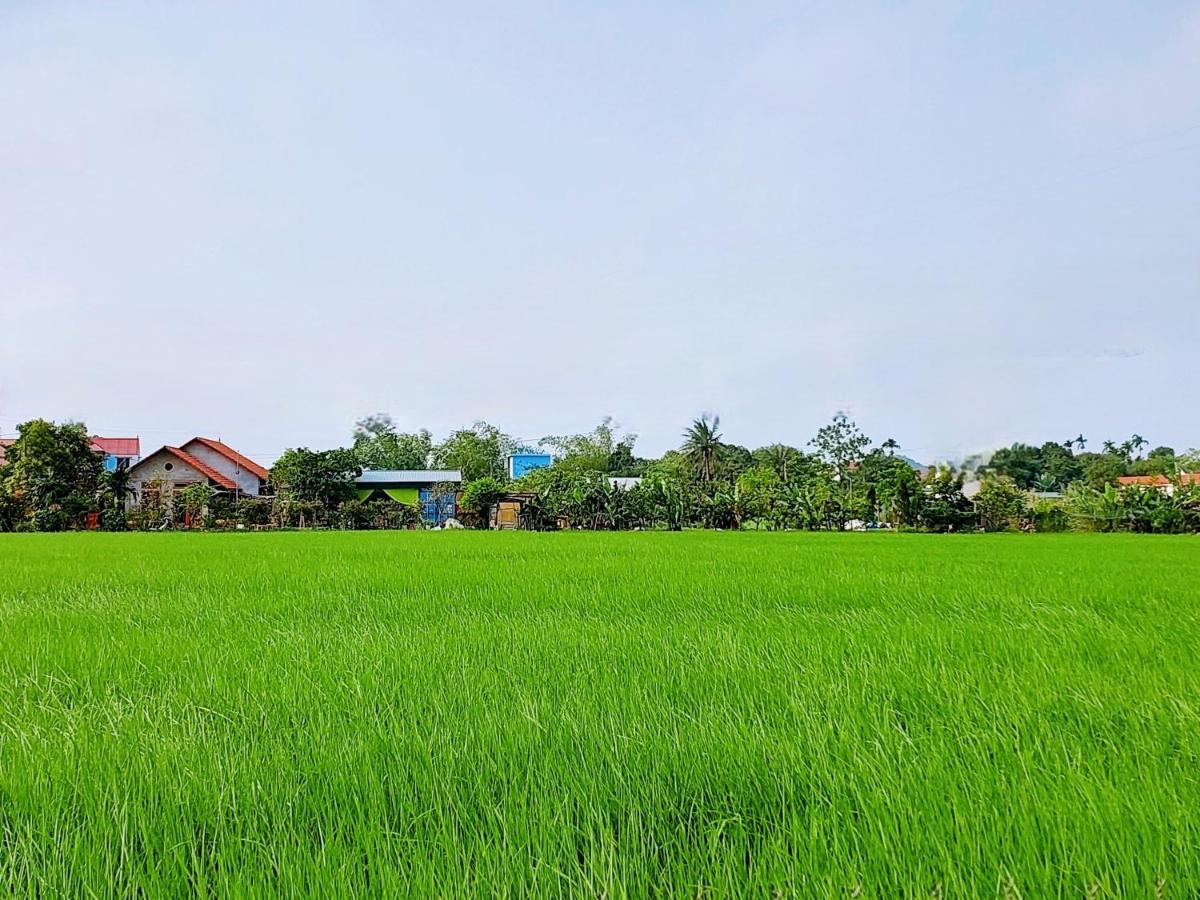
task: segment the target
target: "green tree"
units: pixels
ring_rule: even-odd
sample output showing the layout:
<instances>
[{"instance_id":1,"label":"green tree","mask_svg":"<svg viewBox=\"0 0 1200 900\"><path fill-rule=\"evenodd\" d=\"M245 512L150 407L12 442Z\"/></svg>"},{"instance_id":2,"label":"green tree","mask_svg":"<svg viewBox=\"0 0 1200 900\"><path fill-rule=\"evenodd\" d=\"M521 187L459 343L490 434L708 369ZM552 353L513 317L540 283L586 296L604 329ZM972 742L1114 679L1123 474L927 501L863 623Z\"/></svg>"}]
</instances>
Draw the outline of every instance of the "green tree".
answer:
<instances>
[{"instance_id":1,"label":"green tree","mask_svg":"<svg viewBox=\"0 0 1200 900\"><path fill-rule=\"evenodd\" d=\"M714 416L710 419L706 412L695 420L683 434L684 440L682 451L691 461L702 484L708 484L716 477L719 453L721 446L721 435L719 431L719 416Z\"/></svg>"},{"instance_id":2,"label":"green tree","mask_svg":"<svg viewBox=\"0 0 1200 900\"><path fill-rule=\"evenodd\" d=\"M930 471L923 482L925 498L921 513L921 525L932 531L942 532L966 530L972 526L974 518L970 503L962 493L963 474L946 467L938 467Z\"/></svg>"},{"instance_id":3,"label":"green tree","mask_svg":"<svg viewBox=\"0 0 1200 900\"><path fill-rule=\"evenodd\" d=\"M56 424L40 418L18 425L18 439L7 448L3 489L10 497L18 522L39 531L54 531L79 527L86 512L96 507L103 458L93 450L85 425L77 423Z\"/></svg>"},{"instance_id":4,"label":"green tree","mask_svg":"<svg viewBox=\"0 0 1200 900\"><path fill-rule=\"evenodd\" d=\"M195 483L181 489L176 496L176 501L181 506L184 513L191 521L193 527L200 521L215 493L213 489L206 483Z\"/></svg>"},{"instance_id":5,"label":"green tree","mask_svg":"<svg viewBox=\"0 0 1200 900\"><path fill-rule=\"evenodd\" d=\"M907 461L880 448L868 453L862 460L855 474L858 488L854 508L850 511L853 518L868 522L881 522L896 526L913 526L917 524L922 493L919 477Z\"/></svg>"},{"instance_id":6,"label":"green tree","mask_svg":"<svg viewBox=\"0 0 1200 900\"><path fill-rule=\"evenodd\" d=\"M1069 446L1047 441L1040 449L1040 473L1036 483L1036 489L1046 491L1063 491L1067 486L1083 477L1083 467Z\"/></svg>"},{"instance_id":7,"label":"green tree","mask_svg":"<svg viewBox=\"0 0 1200 900\"><path fill-rule=\"evenodd\" d=\"M323 451L313 451L307 448L287 449L271 469L271 479L276 488L277 503L281 508L283 520L289 522L295 517L305 524L315 518L330 523L341 504L356 498L355 480L362 470L357 455L353 450L341 448Z\"/></svg>"},{"instance_id":8,"label":"green tree","mask_svg":"<svg viewBox=\"0 0 1200 900\"><path fill-rule=\"evenodd\" d=\"M627 435L618 441L616 434L618 427L611 417L605 417L593 431L585 434L557 436L546 436L539 441L539 445L549 450L555 457L555 465L570 470L604 472L611 471L615 461L618 465L633 464L632 449L637 435Z\"/></svg>"},{"instance_id":9,"label":"green tree","mask_svg":"<svg viewBox=\"0 0 1200 900\"><path fill-rule=\"evenodd\" d=\"M1028 495L1023 491L1009 478L998 476L986 478L974 500L981 527L988 531L1007 531L1020 527L1030 514Z\"/></svg>"},{"instance_id":10,"label":"green tree","mask_svg":"<svg viewBox=\"0 0 1200 900\"><path fill-rule=\"evenodd\" d=\"M1027 490L1032 490L1043 470L1043 454L1039 448L1028 444L1018 442L996 451L986 465L980 469L981 474L989 474L1007 478L1020 488Z\"/></svg>"},{"instance_id":11,"label":"green tree","mask_svg":"<svg viewBox=\"0 0 1200 900\"><path fill-rule=\"evenodd\" d=\"M607 465L608 475L626 477L638 477L644 475L649 464L648 460L634 456L633 449L636 436L628 435L617 443L609 457Z\"/></svg>"},{"instance_id":12,"label":"green tree","mask_svg":"<svg viewBox=\"0 0 1200 900\"><path fill-rule=\"evenodd\" d=\"M869 438L859 430L858 426L843 413L837 413L830 424L822 427L810 443L815 449L819 457L834 469L839 492L845 493L844 503L848 507L854 507L855 470L863 458L865 450L871 443Z\"/></svg>"},{"instance_id":13,"label":"green tree","mask_svg":"<svg viewBox=\"0 0 1200 900\"><path fill-rule=\"evenodd\" d=\"M360 419L356 424L353 433L353 450L361 466L366 469L379 470L410 470L427 468L432 450L432 438L429 431L423 429L414 433L400 433L391 417L380 413Z\"/></svg>"},{"instance_id":14,"label":"green tree","mask_svg":"<svg viewBox=\"0 0 1200 900\"><path fill-rule=\"evenodd\" d=\"M136 493L130 478L128 466L122 463L112 470L102 472L99 479L101 516L102 524L106 530L123 530L125 526L125 513L127 501Z\"/></svg>"},{"instance_id":15,"label":"green tree","mask_svg":"<svg viewBox=\"0 0 1200 900\"><path fill-rule=\"evenodd\" d=\"M803 453L796 448L780 443L776 443L755 450L752 455L753 460L756 465L769 467L776 473L782 483L787 484L789 480L789 475L802 463Z\"/></svg>"},{"instance_id":16,"label":"green tree","mask_svg":"<svg viewBox=\"0 0 1200 900\"><path fill-rule=\"evenodd\" d=\"M1082 476L1081 481L1093 489L1099 489L1108 484L1113 484L1118 477L1128 474L1129 462L1123 453L1107 451L1102 453L1087 452L1079 454L1076 458L1082 468Z\"/></svg>"},{"instance_id":17,"label":"green tree","mask_svg":"<svg viewBox=\"0 0 1200 900\"><path fill-rule=\"evenodd\" d=\"M749 521L776 529L784 527L787 518L786 513L785 485L774 468L768 465L762 464L745 470L738 477L735 484L735 499L738 524L744 524Z\"/></svg>"},{"instance_id":18,"label":"green tree","mask_svg":"<svg viewBox=\"0 0 1200 900\"><path fill-rule=\"evenodd\" d=\"M506 479L505 459L516 450L517 445L513 438L486 422L478 421L468 428L456 430L444 441L434 447L432 456L435 467L461 471L464 483L489 476L502 480Z\"/></svg>"},{"instance_id":19,"label":"green tree","mask_svg":"<svg viewBox=\"0 0 1200 900\"><path fill-rule=\"evenodd\" d=\"M485 476L467 483L463 490L462 497L460 503L462 507L472 518L478 527L487 527L489 520L489 513L492 506L496 504L505 492L504 483L494 476Z\"/></svg>"}]
</instances>

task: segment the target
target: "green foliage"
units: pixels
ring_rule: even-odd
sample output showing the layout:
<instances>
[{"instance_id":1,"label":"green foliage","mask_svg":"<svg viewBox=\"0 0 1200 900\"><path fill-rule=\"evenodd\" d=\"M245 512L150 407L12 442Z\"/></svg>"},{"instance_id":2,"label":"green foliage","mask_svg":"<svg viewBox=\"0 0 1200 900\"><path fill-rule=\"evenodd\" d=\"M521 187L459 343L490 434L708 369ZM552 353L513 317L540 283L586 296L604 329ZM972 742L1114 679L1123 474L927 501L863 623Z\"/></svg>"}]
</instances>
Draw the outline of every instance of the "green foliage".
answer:
<instances>
[{"instance_id":1,"label":"green foliage","mask_svg":"<svg viewBox=\"0 0 1200 900\"><path fill-rule=\"evenodd\" d=\"M533 493L536 497L529 510L541 527L552 528L559 517L565 517L575 529L605 530L624 529L644 526L648 512L643 488L624 489L613 486L605 473L582 470L562 469L555 467L533 470L513 484L514 490Z\"/></svg>"},{"instance_id":2,"label":"green foliage","mask_svg":"<svg viewBox=\"0 0 1200 900\"><path fill-rule=\"evenodd\" d=\"M414 433L400 433L392 419L383 413L362 418L356 423L353 433L353 451L362 469L385 470L410 470L427 468L432 451L432 437L429 431L423 429Z\"/></svg>"},{"instance_id":3,"label":"green foliage","mask_svg":"<svg viewBox=\"0 0 1200 900\"><path fill-rule=\"evenodd\" d=\"M1073 443L1069 445L1048 442L1039 447L1018 443L997 451L979 473L986 475L992 475L1008 479L1018 488L1024 490L1059 491L1084 476L1084 464L1072 451Z\"/></svg>"},{"instance_id":4,"label":"green foliage","mask_svg":"<svg viewBox=\"0 0 1200 900\"><path fill-rule=\"evenodd\" d=\"M101 456L92 450L90 438L84 425L76 423L55 424L40 418L18 425L18 439L6 449L6 464L0 471L0 491L7 496L0 525L9 524L14 530L57 531L81 527L85 513L96 509L102 466Z\"/></svg>"},{"instance_id":5,"label":"green foliage","mask_svg":"<svg viewBox=\"0 0 1200 900\"><path fill-rule=\"evenodd\" d=\"M870 439L860 431L856 424L843 413L837 413L831 423L821 428L810 444L816 451L818 456L832 467L839 480L849 482L852 478L853 469L863 458L866 448L870 446Z\"/></svg>"},{"instance_id":6,"label":"green foliage","mask_svg":"<svg viewBox=\"0 0 1200 900\"><path fill-rule=\"evenodd\" d=\"M313 451L306 448L287 449L271 469L271 481L275 485L277 514L282 525L333 524L341 505L356 498L355 479L362 471L356 451L341 448L323 451Z\"/></svg>"},{"instance_id":7,"label":"green foliage","mask_svg":"<svg viewBox=\"0 0 1200 900\"><path fill-rule=\"evenodd\" d=\"M196 483L187 486L176 492L175 499L176 504L180 507L182 512L191 517L196 524L201 524L199 520L201 515L205 511L215 492L207 483Z\"/></svg>"},{"instance_id":8,"label":"green foliage","mask_svg":"<svg viewBox=\"0 0 1200 900\"><path fill-rule=\"evenodd\" d=\"M793 474L802 466L805 455L797 449L787 445L777 443L753 451L752 456L753 463L760 467L764 466L775 472L781 482L785 484L789 481L789 476Z\"/></svg>"},{"instance_id":9,"label":"green foliage","mask_svg":"<svg viewBox=\"0 0 1200 900\"><path fill-rule=\"evenodd\" d=\"M980 525L986 531L1005 531L1019 529L1030 516L1028 494L1007 477L990 477L985 479L974 501Z\"/></svg>"},{"instance_id":10,"label":"green foliage","mask_svg":"<svg viewBox=\"0 0 1200 900\"><path fill-rule=\"evenodd\" d=\"M464 487L460 503L461 507L473 520L474 524L480 527L486 527L488 523L489 512L492 506L497 503L506 491L504 483L494 476L485 476L468 483Z\"/></svg>"},{"instance_id":11,"label":"green foliage","mask_svg":"<svg viewBox=\"0 0 1200 900\"><path fill-rule=\"evenodd\" d=\"M460 470L465 483L489 476L502 480L507 479L505 459L518 448L513 438L486 422L478 421L470 427L455 431L444 441L434 447L432 454L433 464L439 468Z\"/></svg>"},{"instance_id":12,"label":"green foliage","mask_svg":"<svg viewBox=\"0 0 1200 900\"><path fill-rule=\"evenodd\" d=\"M101 525L105 530L114 531L124 530L126 526L125 517L125 509L128 501L135 496L135 490L130 480L128 467L123 463L111 471L103 471L99 477L101 518Z\"/></svg>"},{"instance_id":13,"label":"green foliage","mask_svg":"<svg viewBox=\"0 0 1200 900\"><path fill-rule=\"evenodd\" d=\"M970 529L974 524L975 517L970 503L962 494L963 474L944 467L937 467L923 480L924 500L920 514L920 524L931 531L940 532L957 532Z\"/></svg>"},{"instance_id":14,"label":"green foliage","mask_svg":"<svg viewBox=\"0 0 1200 900\"><path fill-rule=\"evenodd\" d=\"M627 435L619 441L616 437L617 426L611 417L605 417L592 432L585 434L543 437L538 443L553 454L556 468L585 472L611 472L615 470L636 470L637 462L632 453L632 448L636 440L636 435Z\"/></svg>"},{"instance_id":15,"label":"green foliage","mask_svg":"<svg viewBox=\"0 0 1200 900\"><path fill-rule=\"evenodd\" d=\"M819 457L832 469L836 483L834 490L838 528L852 519L864 520L868 515L862 504L866 501L861 492L855 497L856 482L861 480L856 470L863 459L866 449L870 444L870 439L843 413L837 413L829 425L822 427L810 443Z\"/></svg>"},{"instance_id":16,"label":"green foliage","mask_svg":"<svg viewBox=\"0 0 1200 900\"><path fill-rule=\"evenodd\" d=\"M907 461L881 449L877 449L864 456L854 473L857 489L852 510L853 518L866 522L887 524L896 527L916 527L919 523L924 500L924 493L918 474Z\"/></svg>"},{"instance_id":17,"label":"green foliage","mask_svg":"<svg viewBox=\"0 0 1200 900\"><path fill-rule=\"evenodd\" d=\"M739 523L751 521L776 529L785 527L787 523L787 510L784 491L785 484L774 468L768 465L759 465L741 472L736 481L735 504L736 517Z\"/></svg>"},{"instance_id":18,"label":"green foliage","mask_svg":"<svg viewBox=\"0 0 1200 900\"><path fill-rule=\"evenodd\" d=\"M1129 464L1122 456L1112 453L1082 453L1077 458L1082 469L1082 482L1092 489L1101 489L1106 485L1114 484L1117 478L1128 473Z\"/></svg>"},{"instance_id":19,"label":"green foliage","mask_svg":"<svg viewBox=\"0 0 1200 900\"><path fill-rule=\"evenodd\" d=\"M415 527L421 523L420 510L417 504L398 503L389 499L378 499L364 500L353 499L342 503L338 510L336 522L338 527L348 530L372 530L401 529Z\"/></svg>"},{"instance_id":20,"label":"green foliage","mask_svg":"<svg viewBox=\"0 0 1200 900\"><path fill-rule=\"evenodd\" d=\"M1071 520L1065 502L1060 499L1039 499L1034 502L1030 511L1030 515L1034 531L1042 533L1055 533L1067 531L1071 526Z\"/></svg>"},{"instance_id":21,"label":"green foliage","mask_svg":"<svg viewBox=\"0 0 1200 900\"><path fill-rule=\"evenodd\" d=\"M1110 483L1099 489L1077 484L1067 495L1067 512L1078 530L1105 532L1128 531L1142 533L1200 533L1200 485L1182 483L1177 479L1169 491L1135 485L1118 488Z\"/></svg>"},{"instance_id":22,"label":"green foliage","mask_svg":"<svg viewBox=\"0 0 1200 900\"><path fill-rule=\"evenodd\" d=\"M682 452L690 461L701 483L706 484L714 480L717 474L719 455L722 444L719 429L719 416L713 416L711 420L706 412L695 420L685 431Z\"/></svg>"},{"instance_id":23,"label":"green foliage","mask_svg":"<svg viewBox=\"0 0 1200 900\"><path fill-rule=\"evenodd\" d=\"M617 477L639 477L644 475L651 461L637 457L633 453L633 447L636 437L632 435L628 435L615 445L608 459L607 470L609 475Z\"/></svg>"}]
</instances>

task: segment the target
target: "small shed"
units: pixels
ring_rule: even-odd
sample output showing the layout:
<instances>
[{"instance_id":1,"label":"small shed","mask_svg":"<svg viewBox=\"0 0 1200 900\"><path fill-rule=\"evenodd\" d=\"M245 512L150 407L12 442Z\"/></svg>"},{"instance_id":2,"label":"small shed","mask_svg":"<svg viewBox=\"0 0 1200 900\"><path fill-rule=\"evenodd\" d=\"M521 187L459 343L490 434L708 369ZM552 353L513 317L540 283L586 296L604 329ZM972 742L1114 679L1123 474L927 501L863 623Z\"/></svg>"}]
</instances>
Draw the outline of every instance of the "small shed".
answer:
<instances>
[{"instance_id":1,"label":"small shed","mask_svg":"<svg viewBox=\"0 0 1200 900\"><path fill-rule=\"evenodd\" d=\"M458 491L462 481L461 470L365 470L355 481L358 499L386 498L396 502L419 506L422 518L431 523L439 525L456 516Z\"/></svg>"},{"instance_id":2,"label":"small shed","mask_svg":"<svg viewBox=\"0 0 1200 900\"><path fill-rule=\"evenodd\" d=\"M531 504L537 495L529 492L509 492L502 495L490 509L488 526L495 530L528 530L534 527Z\"/></svg>"}]
</instances>

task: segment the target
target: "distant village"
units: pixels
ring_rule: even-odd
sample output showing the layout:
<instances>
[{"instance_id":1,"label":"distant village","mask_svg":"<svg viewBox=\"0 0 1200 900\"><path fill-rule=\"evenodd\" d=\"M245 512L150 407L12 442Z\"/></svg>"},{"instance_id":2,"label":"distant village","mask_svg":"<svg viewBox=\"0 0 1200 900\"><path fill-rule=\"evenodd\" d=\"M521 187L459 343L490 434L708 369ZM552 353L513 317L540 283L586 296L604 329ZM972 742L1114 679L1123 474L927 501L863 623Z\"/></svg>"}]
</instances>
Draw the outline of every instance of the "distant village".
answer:
<instances>
[{"instance_id":1,"label":"distant village","mask_svg":"<svg viewBox=\"0 0 1200 900\"><path fill-rule=\"evenodd\" d=\"M618 439L610 419L589 434L543 439L549 450L521 445L485 422L462 429L435 447L428 431L402 435L386 415L360 421L353 447L326 451L288 450L270 469L217 438L199 436L143 454L140 437L89 435L79 426L34 420L16 437L0 437L0 530L332 527L546 529L721 528L856 530L902 528L936 531L997 530L1073 530L1200 531L1200 478L1195 451L1183 454L1135 438L1088 452L1082 437L1058 444L1014 445L959 467L927 466L898 453L892 439L876 447L844 416L836 416L803 450L778 443L752 451L724 441L716 418L700 417L685 432L682 447L654 460L633 456L633 435ZM94 483L87 481L87 470L94 464Z\"/></svg>"}]
</instances>

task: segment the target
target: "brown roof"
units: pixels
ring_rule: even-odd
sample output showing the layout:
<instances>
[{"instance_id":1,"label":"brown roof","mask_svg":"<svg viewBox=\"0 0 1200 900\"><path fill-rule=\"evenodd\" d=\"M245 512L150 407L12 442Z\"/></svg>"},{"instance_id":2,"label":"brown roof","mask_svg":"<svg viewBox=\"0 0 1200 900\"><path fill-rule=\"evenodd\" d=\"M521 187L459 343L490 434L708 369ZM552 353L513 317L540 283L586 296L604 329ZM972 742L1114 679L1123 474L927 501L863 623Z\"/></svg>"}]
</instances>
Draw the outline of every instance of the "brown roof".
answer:
<instances>
[{"instance_id":1,"label":"brown roof","mask_svg":"<svg viewBox=\"0 0 1200 900\"><path fill-rule=\"evenodd\" d=\"M145 458L131 469L132 472L161 452L169 453L196 470L209 479L225 489L232 490L236 489L236 483L224 475L180 448L171 446L164 446Z\"/></svg>"},{"instance_id":2,"label":"brown roof","mask_svg":"<svg viewBox=\"0 0 1200 900\"><path fill-rule=\"evenodd\" d=\"M4 464L6 459L5 448L15 443L16 438L0 438L0 465Z\"/></svg>"},{"instance_id":3,"label":"brown roof","mask_svg":"<svg viewBox=\"0 0 1200 900\"><path fill-rule=\"evenodd\" d=\"M1118 477L1117 482L1122 485L1132 485L1156 487L1164 487L1173 483L1172 479L1160 474L1156 475L1124 476ZM1177 480L1182 484L1200 484L1200 473L1180 473Z\"/></svg>"},{"instance_id":4,"label":"brown roof","mask_svg":"<svg viewBox=\"0 0 1200 900\"><path fill-rule=\"evenodd\" d=\"M219 441L212 439L197 436L187 443L189 444L198 442L224 456L231 461L237 464L243 469L255 475L265 481L269 476L268 470Z\"/></svg>"}]
</instances>

